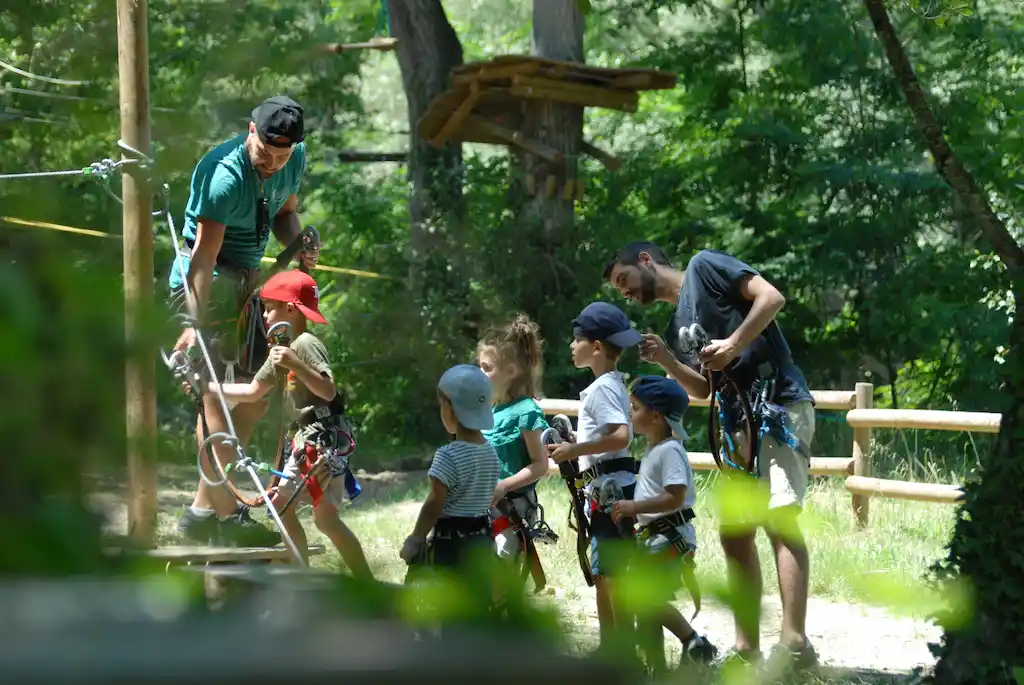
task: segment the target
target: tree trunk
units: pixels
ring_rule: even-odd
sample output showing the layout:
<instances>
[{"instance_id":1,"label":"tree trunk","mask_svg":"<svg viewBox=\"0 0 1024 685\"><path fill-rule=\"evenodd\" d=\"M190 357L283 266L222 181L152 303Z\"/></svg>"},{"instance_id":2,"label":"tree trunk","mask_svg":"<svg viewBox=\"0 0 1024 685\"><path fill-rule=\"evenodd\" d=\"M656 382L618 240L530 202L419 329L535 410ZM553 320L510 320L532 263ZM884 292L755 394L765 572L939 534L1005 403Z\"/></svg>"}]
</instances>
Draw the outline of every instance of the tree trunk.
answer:
<instances>
[{"instance_id":1,"label":"tree trunk","mask_svg":"<svg viewBox=\"0 0 1024 685\"><path fill-rule=\"evenodd\" d=\"M410 141L408 159L408 176L410 184L411 243L413 264L421 264L437 249L443 245L445 234L451 232L457 224L461 213L461 143L451 141L438 151L416 133L417 122L427 110L431 101L446 89L451 69L463 63L462 48L458 36L448 21L440 0L387 0L393 36L398 39L396 52L402 75L410 126Z\"/></svg>"},{"instance_id":2,"label":"tree trunk","mask_svg":"<svg viewBox=\"0 0 1024 685\"><path fill-rule=\"evenodd\" d=\"M575 178L583 125L584 108L545 100L528 100L523 130L525 136L540 140L565 155L565 164L556 166L546 160L526 154L520 156L524 177L533 177L529 185L536 192L528 202L527 213L539 223L544 233L552 237L565 236L573 224L574 200L562 198L562 191L567 181ZM532 24L532 55L543 58L584 63L583 39L584 19L578 9L576 0L534 0ZM554 197L548 197L544 191L549 176L556 178Z\"/></svg>"},{"instance_id":3,"label":"tree trunk","mask_svg":"<svg viewBox=\"0 0 1024 685\"><path fill-rule=\"evenodd\" d=\"M565 162L556 165L539 157L521 152L516 156L522 180L518 188L526 192L518 198L524 264L529 264L529 286L522 291L521 308L537 322L546 340L560 340L564 333L563 304L572 299L575 292L575 275L559 261L560 248L573 243L574 200L571 195L567 200L563 194L567 182L576 178L577 162L583 129L584 108L543 100L527 100L521 129L524 136L536 139L563 153ZM584 18L578 9L576 0L534 0L532 23L532 55L543 58L584 63L583 29ZM549 177L553 183L553 196L547 196Z\"/></svg>"},{"instance_id":4,"label":"tree trunk","mask_svg":"<svg viewBox=\"0 0 1024 685\"><path fill-rule=\"evenodd\" d=\"M886 11L884 0L864 0L880 42L938 170L963 206L969 211L1009 271L1016 304L1011 330L1004 385L1002 420L995 450L983 460L980 482L967 484L965 503L961 506L946 558L932 568L941 579L959 578L970 583L971 612L965 625L947 622L942 642L934 651L939 657L933 681L942 685L966 685L970 683L1014 683L1012 668L1024 666L1024 590L1020 580L1024 575L1024 511L1019 502L1020 485L1024 480L1024 323L1024 251L992 209L984 193L958 159L928 103L911 64Z\"/></svg>"}]
</instances>

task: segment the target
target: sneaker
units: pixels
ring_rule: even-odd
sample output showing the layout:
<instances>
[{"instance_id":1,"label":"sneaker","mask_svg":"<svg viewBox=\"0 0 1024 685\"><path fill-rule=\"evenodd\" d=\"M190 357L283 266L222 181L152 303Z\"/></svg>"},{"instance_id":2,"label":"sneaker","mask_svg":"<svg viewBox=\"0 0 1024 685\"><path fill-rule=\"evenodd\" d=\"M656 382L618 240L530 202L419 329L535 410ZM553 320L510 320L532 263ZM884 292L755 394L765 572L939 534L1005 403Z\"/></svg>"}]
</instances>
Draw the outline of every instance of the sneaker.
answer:
<instances>
[{"instance_id":1,"label":"sneaker","mask_svg":"<svg viewBox=\"0 0 1024 685\"><path fill-rule=\"evenodd\" d=\"M197 543L209 545L219 535L219 522L214 512L210 510L200 513L196 512L191 506L187 506L179 518L177 525L177 531L186 539Z\"/></svg>"},{"instance_id":2,"label":"sneaker","mask_svg":"<svg viewBox=\"0 0 1024 685\"><path fill-rule=\"evenodd\" d=\"M759 667L762 661L762 655L760 650L739 650L735 648L731 648L712 662L711 666L724 672L739 675L739 673L753 670ZM729 682L731 676L725 676L725 682Z\"/></svg>"},{"instance_id":3,"label":"sneaker","mask_svg":"<svg viewBox=\"0 0 1024 685\"><path fill-rule=\"evenodd\" d=\"M818 665L818 658L816 652L810 642L805 638L803 648L797 649L782 643L774 645L765 664L765 675L770 678L779 678L792 673L809 669Z\"/></svg>"},{"instance_id":4,"label":"sneaker","mask_svg":"<svg viewBox=\"0 0 1024 685\"><path fill-rule=\"evenodd\" d=\"M681 665L687 662L697 662L708 664L713 662L718 653L718 649L705 637L695 633L692 637L682 645Z\"/></svg>"},{"instance_id":5,"label":"sneaker","mask_svg":"<svg viewBox=\"0 0 1024 685\"><path fill-rule=\"evenodd\" d=\"M280 533L270 529L254 520L251 516L249 507L241 504L235 513L218 521L219 527L218 536L221 543L241 547L271 547L282 543L282 537Z\"/></svg>"}]
</instances>

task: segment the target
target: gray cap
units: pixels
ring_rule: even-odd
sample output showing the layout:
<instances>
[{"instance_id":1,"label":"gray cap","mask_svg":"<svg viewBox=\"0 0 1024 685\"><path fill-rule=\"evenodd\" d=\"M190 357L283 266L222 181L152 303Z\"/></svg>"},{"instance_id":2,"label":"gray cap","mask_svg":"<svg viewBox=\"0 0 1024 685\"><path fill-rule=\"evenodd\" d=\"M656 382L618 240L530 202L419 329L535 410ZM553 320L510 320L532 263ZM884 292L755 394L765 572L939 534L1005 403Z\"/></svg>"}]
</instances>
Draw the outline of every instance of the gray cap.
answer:
<instances>
[{"instance_id":1,"label":"gray cap","mask_svg":"<svg viewBox=\"0 0 1024 685\"><path fill-rule=\"evenodd\" d=\"M457 419L465 428L473 430L490 430L494 424L491 406L492 400L492 388L490 380L478 366L466 364L461 364L450 368L442 376L438 384L439 391L450 401Z\"/></svg>"}]
</instances>

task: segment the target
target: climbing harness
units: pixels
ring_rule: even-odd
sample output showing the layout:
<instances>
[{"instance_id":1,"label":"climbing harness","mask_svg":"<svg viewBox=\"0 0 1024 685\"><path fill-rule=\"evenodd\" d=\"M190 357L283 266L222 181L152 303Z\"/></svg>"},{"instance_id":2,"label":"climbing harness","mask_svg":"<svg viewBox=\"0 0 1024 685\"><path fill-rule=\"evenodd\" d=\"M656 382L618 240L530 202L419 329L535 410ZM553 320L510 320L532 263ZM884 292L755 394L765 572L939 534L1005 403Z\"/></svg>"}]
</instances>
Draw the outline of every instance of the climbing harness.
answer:
<instances>
[{"instance_id":1,"label":"climbing harness","mask_svg":"<svg viewBox=\"0 0 1024 685\"><path fill-rule=\"evenodd\" d=\"M551 544L557 542L558 536L546 522L543 507L540 503L529 503L526 515L520 515L514 500L527 498L525 494L510 494L501 499L496 507L501 515L495 518L491 523L491 533L495 536L511 528L519 541L521 568L521 576L524 582L528 575L534 580L534 593L540 592L546 587L547 579L536 546L536 542ZM537 521L531 525L527 519L535 510L537 514Z\"/></svg>"},{"instance_id":2,"label":"climbing harness","mask_svg":"<svg viewBox=\"0 0 1024 685\"><path fill-rule=\"evenodd\" d=\"M350 500L358 496L360 489L349 467L349 458L356 448L356 443L351 433L338 425L327 425L323 431L318 431L313 442L304 438L301 445L291 445L291 458L298 464L301 477L294 491L279 511L284 514L296 500L305 486L309 490L314 509L319 506L327 485L335 478L344 477L346 490ZM332 415L340 416L341 412L323 414L322 419ZM314 409L329 409L326 407L318 407Z\"/></svg>"},{"instance_id":3,"label":"climbing harness","mask_svg":"<svg viewBox=\"0 0 1024 685\"><path fill-rule=\"evenodd\" d=\"M744 391L726 369L717 374L709 370L706 374L710 392L708 416L708 435L709 449L720 471L726 466L756 478L761 476L759 459L762 440L766 435L802 454L806 459L810 459L810 449L791 431L787 409L773 401L775 386L775 368L769 361L758 367L758 378ZM686 355L696 358L709 343L709 337L698 322L679 328L678 335L680 350Z\"/></svg>"},{"instance_id":4,"label":"climbing harness","mask_svg":"<svg viewBox=\"0 0 1024 685\"><path fill-rule=\"evenodd\" d=\"M681 535L678 528L693 519L695 515L692 509L687 508L681 511L659 517L637 528L636 538L642 543L655 536L660 535L664 536L669 543L671 550L683 560L682 573L683 581L695 604L695 611L689 620L693 622L701 608L701 593L698 581L695 574L694 551Z\"/></svg>"},{"instance_id":5,"label":"climbing harness","mask_svg":"<svg viewBox=\"0 0 1024 685\"><path fill-rule=\"evenodd\" d=\"M570 494L570 507L568 521L568 527L576 533L576 544L578 561L585 580L588 586L594 586L595 582L593 577L589 555L589 549L591 532L590 523L586 514L586 502L582 491L585 486L575 459L558 463L559 470ZM550 427L543 432L541 438L542 444L549 445L573 441L571 422L565 415L558 415L552 418Z\"/></svg>"}]
</instances>

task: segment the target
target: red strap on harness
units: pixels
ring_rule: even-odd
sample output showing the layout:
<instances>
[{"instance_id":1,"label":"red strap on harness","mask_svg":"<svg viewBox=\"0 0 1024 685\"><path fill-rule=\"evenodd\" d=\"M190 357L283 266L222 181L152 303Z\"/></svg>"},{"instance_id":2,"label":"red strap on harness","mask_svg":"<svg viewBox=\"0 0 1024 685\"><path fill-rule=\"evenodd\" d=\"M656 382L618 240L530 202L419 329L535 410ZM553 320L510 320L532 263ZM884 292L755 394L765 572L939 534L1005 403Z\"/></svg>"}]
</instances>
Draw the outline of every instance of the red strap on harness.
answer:
<instances>
[{"instance_id":1,"label":"red strap on harness","mask_svg":"<svg viewBox=\"0 0 1024 685\"><path fill-rule=\"evenodd\" d=\"M493 521L491 525L492 535L497 535L506 530L512 527L512 522L507 516L501 516Z\"/></svg>"},{"instance_id":2,"label":"red strap on harness","mask_svg":"<svg viewBox=\"0 0 1024 685\"><path fill-rule=\"evenodd\" d=\"M312 467L317 461L319 457L316 446L306 442L304 452L305 458L299 463L300 473L304 476L310 471ZM316 477L311 477L306 480L306 487L311 497L314 509L318 506L324 494L323 489Z\"/></svg>"}]
</instances>

